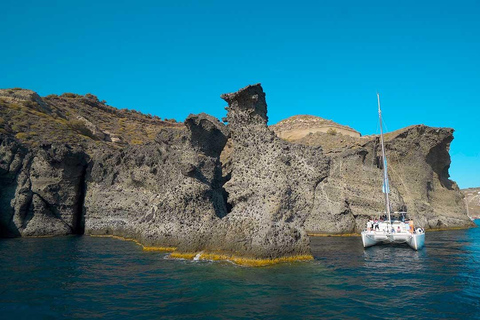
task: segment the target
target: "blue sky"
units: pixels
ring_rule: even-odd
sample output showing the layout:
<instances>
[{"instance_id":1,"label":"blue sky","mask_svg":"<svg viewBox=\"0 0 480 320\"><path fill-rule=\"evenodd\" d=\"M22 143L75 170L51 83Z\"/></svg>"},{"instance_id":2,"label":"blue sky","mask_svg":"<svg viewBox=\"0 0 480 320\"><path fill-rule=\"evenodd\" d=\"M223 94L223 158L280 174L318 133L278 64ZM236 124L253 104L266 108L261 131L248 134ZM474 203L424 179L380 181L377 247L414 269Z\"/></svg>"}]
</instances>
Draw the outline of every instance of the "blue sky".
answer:
<instances>
[{"instance_id":1,"label":"blue sky","mask_svg":"<svg viewBox=\"0 0 480 320\"><path fill-rule=\"evenodd\" d=\"M17 87L29 88L43 95L67 92L92 93L116 107L133 109L181 121L190 113L206 112L220 118L225 115L225 102L218 97L222 93L234 91L249 84L261 82L267 94L270 125L295 114L313 114L353 127L365 135L377 133L376 92L380 92L387 129L391 131L413 124L455 128L455 139L451 147L452 165L449 173L461 188L480 186L480 135L478 131L480 116L480 1L282 1L150 1L20 1L2 0L0 15L0 88Z\"/></svg>"}]
</instances>

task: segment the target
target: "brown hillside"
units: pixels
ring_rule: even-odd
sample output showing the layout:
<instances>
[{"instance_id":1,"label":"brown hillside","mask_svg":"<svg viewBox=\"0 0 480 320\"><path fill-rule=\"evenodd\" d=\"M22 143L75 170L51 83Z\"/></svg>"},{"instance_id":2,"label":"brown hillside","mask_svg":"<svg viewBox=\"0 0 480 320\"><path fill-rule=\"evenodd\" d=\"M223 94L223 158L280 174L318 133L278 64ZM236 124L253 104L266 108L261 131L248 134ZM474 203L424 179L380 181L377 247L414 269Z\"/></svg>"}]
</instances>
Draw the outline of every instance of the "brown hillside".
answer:
<instances>
[{"instance_id":1,"label":"brown hillside","mask_svg":"<svg viewBox=\"0 0 480 320\"><path fill-rule=\"evenodd\" d=\"M22 142L28 145L36 146L42 143L60 143L79 144L88 149L94 149L98 146L120 147L130 144L140 144L153 140L162 127L183 127L183 123L177 123L173 120L162 120L156 116L146 115L134 110L120 109L109 106L90 93L84 96L71 93L66 93L59 96L51 95L42 98L30 90L16 88L0 90L0 133L14 136Z\"/></svg>"},{"instance_id":2,"label":"brown hillside","mask_svg":"<svg viewBox=\"0 0 480 320\"><path fill-rule=\"evenodd\" d=\"M331 135L335 135L359 138L362 135L357 131L347 126L341 125L330 120L324 119L320 117L308 115L296 115L283 120L269 127L281 138L288 141L296 141L310 134L321 133L327 133Z\"/></svg>"}]
</instances>

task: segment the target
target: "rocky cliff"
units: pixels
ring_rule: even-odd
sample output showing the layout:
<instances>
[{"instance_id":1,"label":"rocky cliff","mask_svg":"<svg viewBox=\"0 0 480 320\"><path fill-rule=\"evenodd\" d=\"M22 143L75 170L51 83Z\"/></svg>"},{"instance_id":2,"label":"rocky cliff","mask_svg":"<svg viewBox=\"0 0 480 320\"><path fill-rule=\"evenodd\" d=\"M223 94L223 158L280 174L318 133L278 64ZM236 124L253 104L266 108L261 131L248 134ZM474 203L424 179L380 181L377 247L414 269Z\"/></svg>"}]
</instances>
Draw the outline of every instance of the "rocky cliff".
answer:
<instances>
[{"instance_id":1,"label":"rocky cliff","mask_svg":"<svg viewBox=\"0 0 480 320\"><path fill-rule=\"evenodd\" d=\"M65 145L54 145L46 144L33 149L27 148L11 138L0 135L0 235L4 237L25 236L62 235L76 233L83 234L83 203L85 184L85 179L88 157L82 150Z\"/></svg>"},{"instance_id":2,"label":"rocky cliff","mask_svg":"<svg viewBox=\"0 0 480 320\"><path fill-rule=\"evenodd\" d=\"M340 135L356 137L361 137L361 134L357 131L347 126L341 125L336 123L331 120L324 119L316 116L306 115L297 115L285 119L269 127L281 138L290 141L298 140L309 134L312 134L318 132L328 133L332 135Z\"/></svg>"},{"instance_id":3,"label":"rocky cliff","mask_svg":"<svg viewBox=\"0 0 480 320\"><path fill-rule=\"evenodd\" d=\"M206 114L188 116L185 122L185 128L164 129L152 143L94 156L88 178L85 202L85 232L89 234L113 234L136 239L149 246L174 247L180 252L208 252L237 255L242 257L271 259L284 256L303 255L309 253L308 240L303 224L312 207L315 187L326 175L326 164L319 148L311 148L290 144L276 137L267 127L265 94L258 85L245 88L236 93L221 96L229 103L227 119L228 127ZM233 147L226 155L221 156L228 139Z\"/></svg>"},{"instance_id":4,"label":"rocky cliff","mask_svg":"<svg viewBox=\"0 0 480 320\"><path fill-rule=\"evenodd\" d=\"M115 235L136 239L144 245L175 249L178 255L210 254L268 259L303 256L309 252L308 233L351 233L360 231L368 217L379 214L383 207L378 137L355 137L333 133L315 132L290 141L279 138L281 128L276 129L277 134L267 126L267 105L261 85L253 85L221 97L228 103L225 123L205 114L190 115L183 124L110 107L92 95L81 96L72 94L42 98L31 91L18 89L0 90L0 236L39 236L68 234ZM389 157L392 198L394 209L407 209L419 225L429 228L470 226L464 203L457 185L447 177L450 160L448 149L453 136L453 129L414 126L386 135L386 146Z\"/></svg>"},{"instance_id":5,"label":"rocky cliff","mask_svg":"<svg viewBox=\"0 0 480 320\"><path fill-rule=\"evenodd\" d=\"M90 234L109 234L138 239L144 244L150 246L177 247L182 251L197 251L205 248L214 227L227 213L222 174L219 157L227 139L227 131L224 125L212 117L203 114L196 116L190 116L185 122L187 127L163 129L153 142L140 146L131 146L124 149L107 152L100 152L93 157L88 174L85 204L85 233Z\"/></svg>"},{"instance_id":6,"label":"rocky cliff","mask_svg":"<svg viewBox=\"0 0 480 320\"><path fill-rule=\"evenodd\" d=\"M466 213L463 197L456 183L449 179L448 171L450 164L449 147L453 137L453 130L445 128L433 128L420 125L406 128L385 135L385 145L388 160L392 209L396 211L408 211L410 217L414 219L418 225L431 229L461 227L471 225ZM384 209L384 196L382 192L382 169L381 153L378 136L357 138L321 133L314 133L294 142L312 146L322 146L326 155L331 161L329 176L317 187L315 208L305 224L305 228L312 233L345 233L360 232L369 216L380 216Z\"/></svg>"},{"instance_id":7,"label":"rocky cliff","mask_svg":"<svg viewBox=\"0 0 480 320\"><path fill-rule=\"evenodd\" d=\"M462 192L463 193L465 197L465 201L468 211L469 217L470 217L474 219L480 219L480 188L470 188L466 189L463 189Z\"/></svg>"},{"instance_id":8,"label":"rocky cliff","mask_svg":"<svg viewBox=\"0 0 480 320\"><path fill-rule=\"evenodd\" d=\"M224 166L228 179L224 187L228 195L227 202L230 210L222 225L227 240L235 251L242 251L251 246L257 255L264 257L275 257L287 254L303 254L308 252L308 238L302 226L313 207L315 186L327 176L328 161L322 154L320 148L312 148L291 144L278 138L267 126L267 107L264 93L260 85L246 87L236 93L221 95L228 104L226 120L230 131L232 149L227 157Z\"/></svg>"}]
</instances>

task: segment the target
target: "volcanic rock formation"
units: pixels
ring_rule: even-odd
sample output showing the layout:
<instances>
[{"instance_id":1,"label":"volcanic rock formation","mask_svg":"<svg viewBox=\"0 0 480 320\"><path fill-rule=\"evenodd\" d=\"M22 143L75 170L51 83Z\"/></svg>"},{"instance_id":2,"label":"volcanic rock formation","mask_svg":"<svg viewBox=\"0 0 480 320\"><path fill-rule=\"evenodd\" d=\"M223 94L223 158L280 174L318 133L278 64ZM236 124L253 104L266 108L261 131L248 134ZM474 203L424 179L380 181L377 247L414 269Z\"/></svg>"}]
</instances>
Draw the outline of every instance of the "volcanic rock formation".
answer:
<instances>
[{"instance_id":1,"label":"volcanic rock formation","mask_svg":"<svg viewBox=\"0 0 480 320\"><path fill-rule=\"evenodd\" d=\"M83 207L84 185L88 156L80 150L63 145L42 145L38 148L28 149L8 137L0 136L0 236L6 237L21 236L32 236L63 235L75 233L83 233Z\"/></svg>"},{"instance_id":2,"label":"volcanic rock formation","mask_svg":"<svg viewBox=\"0 0 480 320\"><path fill-rule=\"evenodd\" d=\"M309 252L307 237L302 225L312 209L315 186L327 176L328 162L322 154L320 149L291 144L278 138L267 126L267 107L264 93L260 85L246 87L235 93L221 95L229 105L226 119L230 132L230 137L233 147L226 165L230 178L224 187L228 195L228 204L233 208L221 224L230 251L239 252L243 255L253 254L257 256L270 258L285 255L297 255Z\"/></svg>"},{"instance_id":3,"label":"volcanic rock formation","mask_svg":"<svg viewBox=\"0 0 480 320\"><path fill-rule=\"evenodd\" d=\"M216 221L226 215L226 205L222 183L221 164L219 160L220 153L227 140L227 131L224 125L210 115L188 116L185 128L165 128L158 135L155 141L141 146L131 146L126 149L100 153L93 157L87 180L85 230L86 234L112 234L140 240L144 245L176 247L183 251L197 251L204 248L210 237Z\"/></svg>"},{"instance_id":4,"label":"volcanic rock formation","mask_svg":"<svg viewBox=\"0 0 480 320\"><path fill-rule=\"evenodd\" d=\"M90 176L87 180L85 232L89 234L113 234L136 239L149 246L176 247L178 252L194 252L203 251L232 254L253 258L274 258L309 253L308 238L302 226L312 207L315 187L326 175L327 164L319 149L290 144L276 137L267 127L265 95L259 85L247 87L236 93L221 96L229 103L227 119L228 127L208 115L188 116L185 129L164 129L153 143L102 154L93 158ZM233 147L223 166L219 158L229 136Z\"/></svg>"},{"instance_id":5,"label":"volcanic rock formation","mask_svg":"<svg viewBox=\"0 0 480 320\"><path fill-rule=\"evenodd\" d=\"M453 137L453 129L443 128L435 128L419 125L406 128L385 135L385 145L389 165L390 195L393 211L408 211L409 217L413 218L416 224L429 229L470 226L471 223L467 217L462 195L456 183L449 179L448 171L450 164L449 147ZM322 146L331 163L328 177L317 187L314 208L304 227L311 233L357 233L363 229L368 218L383 215L384 209L384 195L382 191L382 166L379 136L357 138L321 133L314 133L294 142L311 146Z\"/></svg>"},{"instance_id":6,"label":"volcanic rock formation","mask_svg":"<svg viewBox=\"0 0 480 320\"><path fill-rule=\"evenodd\" d=\"M206 114L190 115L183 124L126 110L117 110L89 94L82 96L71 94L41 98L32 91L20 89L0 90L0 237L61 235L66 234L116 235L136 239L146 246L173 247L180 253L207 252L253 258L273 258L303 255L309 252L308 233L352 233L361 231L369 217L378 216L383 209L382 172L378 136L365 137L345 135L307 128L310 123L318 127L319 121L302 121L300 129L313 133L294 137L294 141L287 141L289 135L282 135L282 129L294 129L289 122L272 130L267 125L267 106L262 88L258 83L221 97L228 103L226 124ZM450 160L448 149L453 137L453 129L413 126L386 135L393 210L407 209L418 225L428 228L466 227L472 225L466 214L463 198L455 183L448 178Z\"/></svg>"}]
</instances>

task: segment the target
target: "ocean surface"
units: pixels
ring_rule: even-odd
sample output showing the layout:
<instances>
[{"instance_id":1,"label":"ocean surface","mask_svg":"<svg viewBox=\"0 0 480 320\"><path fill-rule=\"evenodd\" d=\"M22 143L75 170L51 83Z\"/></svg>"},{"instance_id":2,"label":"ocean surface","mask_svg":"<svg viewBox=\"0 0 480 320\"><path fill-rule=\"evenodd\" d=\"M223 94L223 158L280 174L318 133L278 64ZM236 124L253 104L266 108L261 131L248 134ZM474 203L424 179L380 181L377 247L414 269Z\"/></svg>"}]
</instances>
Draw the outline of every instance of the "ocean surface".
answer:
<instances>
[{"instance_id":1,"label":"ocean surface","mask_svg":"<svg viewBox=\"0 0 480 320\"><path fill-rule=\"evenodd\" d=\"M249 318L290 319L294 318L351 319L377 318L402 319L480 319L480 228L465 230L426 233L426 247L418 252L403 246L379 246L363 250L360 237L331 237L311 238L314 261L258 268L242 267L226 262L168 260L167 254L144 252L136 243L107 238L95 238L90 236L29 239L0 239L0 319L57 319L61 318L154 319L162 318L177 319L236 319Z\"/></svg>"}]
</instances>

